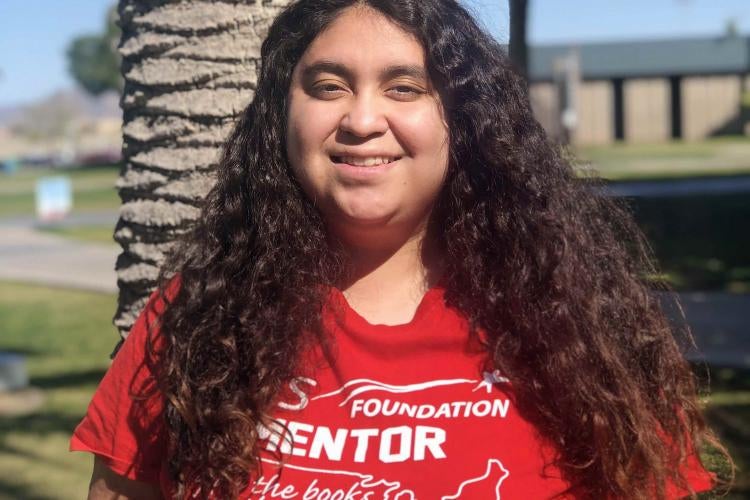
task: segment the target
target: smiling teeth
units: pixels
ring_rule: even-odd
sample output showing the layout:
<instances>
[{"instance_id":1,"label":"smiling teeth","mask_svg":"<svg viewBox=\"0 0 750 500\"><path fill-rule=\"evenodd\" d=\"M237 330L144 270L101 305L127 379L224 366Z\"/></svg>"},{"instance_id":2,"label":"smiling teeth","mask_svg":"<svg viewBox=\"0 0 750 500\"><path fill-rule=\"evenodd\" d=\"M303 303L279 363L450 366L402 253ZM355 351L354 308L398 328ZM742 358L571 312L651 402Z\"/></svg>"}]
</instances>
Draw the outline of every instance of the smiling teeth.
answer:
<instances>
[{"instance_id":1,"label":"smiling teeth","mask_svg":"<svg viewBox=\"0 0 750 500\"><path fill-rule=\"evenodd\" d=\"M396 158L388 157L373 157L367 158L345 157L340 157L341 161L348 164L359 166L375 166L392 162Z\"/></svg>"}]
</instances>

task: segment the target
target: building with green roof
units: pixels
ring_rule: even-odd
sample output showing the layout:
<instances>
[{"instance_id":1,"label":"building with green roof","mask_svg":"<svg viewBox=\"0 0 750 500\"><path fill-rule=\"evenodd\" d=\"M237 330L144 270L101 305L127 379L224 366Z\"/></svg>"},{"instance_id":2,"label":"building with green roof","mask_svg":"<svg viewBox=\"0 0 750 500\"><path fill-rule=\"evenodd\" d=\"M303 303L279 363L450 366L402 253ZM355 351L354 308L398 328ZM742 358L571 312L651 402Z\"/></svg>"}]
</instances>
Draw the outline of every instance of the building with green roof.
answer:
<instances>
[{"instance_id":1,"label":"building with green roof","mask_svg":"<svg viewBox=\"0 0 750 500\"><path fill-rule=\"evenodd\" d=\"M566 136L566 123L570 128L570 141L583 144L601 144L620 140L630 142L659 142L674 139L697 140L717 135L745 133L747 117L742 105L744 96L750 89L750 37L728 35L723 37L537 46L530 49L529 62L529 75L532 104L538 119L553 136Z\"/></svg>"}]
</instances>

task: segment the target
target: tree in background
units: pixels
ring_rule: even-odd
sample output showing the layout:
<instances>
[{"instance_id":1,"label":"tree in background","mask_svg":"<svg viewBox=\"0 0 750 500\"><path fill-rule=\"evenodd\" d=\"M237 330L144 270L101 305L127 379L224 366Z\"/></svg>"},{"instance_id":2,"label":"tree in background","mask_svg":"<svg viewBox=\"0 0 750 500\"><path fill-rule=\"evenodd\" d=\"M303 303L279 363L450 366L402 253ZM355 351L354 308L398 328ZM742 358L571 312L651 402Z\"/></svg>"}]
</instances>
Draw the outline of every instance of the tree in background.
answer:
<instances>
[{"instance_id":1,"label":"tree in background","mask_svg":"<svg viewBox=\"0 0 750 500\"><path fill-rule=\"evenodd\" d=\"M528 76L528 39L527 35L528 15L528 8L529 0L509 0L510 24L510 30L509 53L511 59L523 76Z\"/></svg>"},{"instance_id":2,"label":"tree in background","mask_svg":"<svg viewBox=\"0 0 750 500\"><path fill-rule=\"evenodd\" d=\"M98 95L109 90L122 92L123 82L120 73L120 58L116 48L120 38L120 30L117 24L117 13L116 8L112 6L107 15L105 31L100 34L79 36L72 41L67 50L67 55L70 73L78 84L92 95Z\"/></svg>"},{"instance_id":3,"label":"tree in background","mask_svg":"<svg viewBox=\"0 0 750 500\"><path fill-rule=\"evenodd\" d=\"M123 109L123 168L117 184L122 203L114 238L123 247L116 264L119 290L118 309L113 323L125 337L154 287L160 266L177 237L186 232L199 215L199 204L213 184L222 145L236 119L253 97L259 66L261 44L272 21L289 0L242 0L231 3L202 0L120 0L118 10L122 32L120 47L124 88L121 104Z\"/></svg>"}]
</instances>

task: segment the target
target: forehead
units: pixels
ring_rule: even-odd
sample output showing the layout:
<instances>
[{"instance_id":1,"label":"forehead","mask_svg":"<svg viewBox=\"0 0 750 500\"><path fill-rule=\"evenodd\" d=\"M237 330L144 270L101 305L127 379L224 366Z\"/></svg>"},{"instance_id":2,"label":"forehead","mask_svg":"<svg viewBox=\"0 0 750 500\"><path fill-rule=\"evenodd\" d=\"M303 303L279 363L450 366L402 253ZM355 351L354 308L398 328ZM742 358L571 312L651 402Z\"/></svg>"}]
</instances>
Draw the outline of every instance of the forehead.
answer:
<instances>
[{"instance_id":1,"label":"forehead","mask_svg":"<svg viewBox=\"0 0 750 500\"><path fill-rule=\"evenodd\" d=\"M403 65L415 66L424 68L425 60L424 49L418 39L378 12L366 7L350 7L344 11L323 31L315 38L303 55L297 66L303 68L320 61L333 61L346 66L358 72L374 71L388 66Z\"/></svg>"}]
</instances>

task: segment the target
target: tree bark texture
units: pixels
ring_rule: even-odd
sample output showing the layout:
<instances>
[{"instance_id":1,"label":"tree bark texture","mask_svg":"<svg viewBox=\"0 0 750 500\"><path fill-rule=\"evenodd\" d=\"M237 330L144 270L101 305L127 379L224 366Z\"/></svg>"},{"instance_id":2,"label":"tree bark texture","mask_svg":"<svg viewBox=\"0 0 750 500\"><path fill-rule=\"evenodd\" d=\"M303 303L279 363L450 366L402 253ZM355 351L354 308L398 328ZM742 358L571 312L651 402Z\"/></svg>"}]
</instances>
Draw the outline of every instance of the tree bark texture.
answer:
<instances>
[{"instance_id":1,"label":"tree bark texture","mask_svg":"<svg viewBox=\"0 0 750 500\"><path fill-rule=\"evenodd\" d=\"M117 185L122 202L114 237L123 249L116 262L119 297L114 323L124 339L156 284L159 268L175 241L199 216L199 203L212 187L222 145L238 115L253 98L262 42L272 20L290 0L227 1L195 0L120 0L118 7L122 36L119 48L125 85L121 103L123 111L123 166Z\"/></svg>"}]
</instances>

